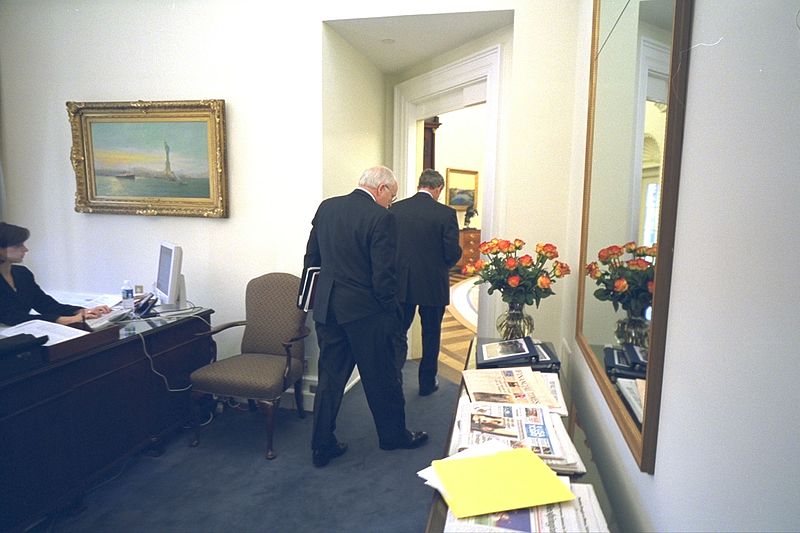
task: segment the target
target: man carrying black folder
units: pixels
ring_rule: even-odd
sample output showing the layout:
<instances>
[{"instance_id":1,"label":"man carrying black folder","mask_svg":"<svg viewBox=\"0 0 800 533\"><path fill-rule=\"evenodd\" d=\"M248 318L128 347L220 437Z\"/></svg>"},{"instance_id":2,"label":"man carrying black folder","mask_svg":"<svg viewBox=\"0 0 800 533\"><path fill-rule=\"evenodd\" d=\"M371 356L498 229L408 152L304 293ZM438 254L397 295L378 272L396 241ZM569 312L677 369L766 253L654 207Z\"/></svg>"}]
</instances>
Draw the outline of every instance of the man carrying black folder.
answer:
<instances>
[{"instance_id":1,"label":"man carrying black folder","mask_svg":"<svg viewBox=\"0 0 800 533\"><path fill-rule=\"evenodd\" d=\"M355 190L349 194L324 200L315 214L304 260L304 269L320 266L314 293L313 313L320 351L318 388L315 395L312 444L314 466L321 467L347 451L347 445L338 441L334 433L336 420L347 380L357 364L382 449L415 448L425 443L429 436L424 432L411 432L406 429L403 392L395 360L394 342L400 323L401 313L398 301L395 262L397 232L395 218L387 209L397 193L398 185L392 171L385 167L372 167L363 173Z\"/></svg>"}]
</instances>

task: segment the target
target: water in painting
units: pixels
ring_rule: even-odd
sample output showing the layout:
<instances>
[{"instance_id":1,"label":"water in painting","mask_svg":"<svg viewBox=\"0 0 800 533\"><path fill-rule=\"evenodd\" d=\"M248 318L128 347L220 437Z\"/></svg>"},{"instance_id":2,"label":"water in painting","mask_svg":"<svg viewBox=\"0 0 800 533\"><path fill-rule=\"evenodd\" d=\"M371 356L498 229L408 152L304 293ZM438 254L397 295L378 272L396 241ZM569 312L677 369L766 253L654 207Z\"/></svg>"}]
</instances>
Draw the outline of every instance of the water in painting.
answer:
<instances>
[{"instance_id":1,"label":"water in painting","mask_svg":"<svg viewBox=\"0 0 800 533\"><path fill-rule=\"evenodd\" d=\"M113 122L109 121L95 121L91 126L95 185L95 194L99 197L158 197L181 198L208 198L210 194L208 133L206 121L149 120L143 121Z\"/></svg>"}]
</instances>

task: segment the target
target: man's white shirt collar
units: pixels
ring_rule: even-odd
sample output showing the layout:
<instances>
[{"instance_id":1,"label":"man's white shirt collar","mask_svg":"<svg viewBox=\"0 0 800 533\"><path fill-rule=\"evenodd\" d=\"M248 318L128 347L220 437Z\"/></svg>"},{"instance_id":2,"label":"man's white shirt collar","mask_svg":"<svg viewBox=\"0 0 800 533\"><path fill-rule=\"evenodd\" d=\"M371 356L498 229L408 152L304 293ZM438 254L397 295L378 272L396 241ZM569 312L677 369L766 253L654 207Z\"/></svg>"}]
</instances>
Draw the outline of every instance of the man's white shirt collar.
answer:
<instances>
[{"instance_id":1,"label":"man's white shirt collar","mask_svg":"<svg viewBox=\"0 0 800 533\"><path fill-rule=\"evenodd\" d=\"M367 193L373 200L377 202L377 200L375 196L370 191L363 187L359 186L358 185L357 189L361 190Z\"/></svg>"}]
</instances>

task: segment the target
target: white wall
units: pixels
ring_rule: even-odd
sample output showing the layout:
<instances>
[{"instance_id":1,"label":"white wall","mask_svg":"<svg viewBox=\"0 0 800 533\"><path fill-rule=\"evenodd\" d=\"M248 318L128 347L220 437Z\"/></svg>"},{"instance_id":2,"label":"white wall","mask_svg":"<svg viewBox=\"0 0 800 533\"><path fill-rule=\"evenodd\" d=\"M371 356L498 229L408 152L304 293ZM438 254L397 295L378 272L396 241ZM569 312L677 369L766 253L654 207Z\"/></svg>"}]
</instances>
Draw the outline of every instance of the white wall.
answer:
<instances>
[{"instance_id":1,"label":"white wall","mask_svg":"<svg viewBox=\"0 0 800 533\"><path fill-rule=\"evenodd\" d=\"M698 0L695 7L684 148L655 475L640 474L583 361L577 363L575 381L581 416L623 531L796 531L800 525L800 495L796 407L800 401L800 368L796 358L800 337L795 304L800 287L795 267L800 261L797 244L800 153L797 149L800 118L797 96L800 92L800 31L797 26L798 2L777 0L755 4L741 0L722 2Z\"/></svg>"},{"instance_id":2,"label":"white wall","mask_svg":"<svg viewBox=\"0 0 800 533\"><path fill-rule=\"evenodd\" d=\"M571 194L572 142L575 107L575 98L585 98L586 88L581 88L576 97L575 68L579 8L584 9L590 2L583 0L575 2L533 1L537 9L517 10L514 21L514 54L511 69L513 79L507 120L504 150L511 154L495 189L505 202L495 213L505 225L503 235L508 238L520 238L528 243L528 252L540 241L556 244L560 254L559 260L572 266L573 274L552 286L556 294L542 301L539 308L533 311L537 336L552 341L559 347L563 339L572 339L574 329L565 329L563 319L574 314L575 302L568 296L572 286L577 286L579 242L570 242L567 231L569 218L568 200Z\"/></svg>"},{"instance_id":3,"label":"white wall","mask_svg":"<svg viewBox=\"0 0 800 533\"><path fill-rule=\"evenodd\" d=\"M346 194L353 190L362 171L372 166L388 164L384 155L385 93L384 76L368 59L358 52L328 25L323 25L323 197Z\"/></svg>"},{"instance_id":4,"label":"white wall","mask_svg":"<svg viewBox=\"0 0 800 533\"><path fill-rule=\"evenodd\" d=\"M436 129L436 169L446 178L448 168L467 170L474 170L478 172L478 187L477 198L480 203L484 189L482 187L485 177L484 169L485 151L485 132L487 128L486 105L482 104L439 115L441 125ZM471 228L480 228L480 215L475 215L471 221ZM465 210L457 211L459 226L463 227ZM445 203L446 193L444 190L438 201Z\"/></svg>"}]
</instances>

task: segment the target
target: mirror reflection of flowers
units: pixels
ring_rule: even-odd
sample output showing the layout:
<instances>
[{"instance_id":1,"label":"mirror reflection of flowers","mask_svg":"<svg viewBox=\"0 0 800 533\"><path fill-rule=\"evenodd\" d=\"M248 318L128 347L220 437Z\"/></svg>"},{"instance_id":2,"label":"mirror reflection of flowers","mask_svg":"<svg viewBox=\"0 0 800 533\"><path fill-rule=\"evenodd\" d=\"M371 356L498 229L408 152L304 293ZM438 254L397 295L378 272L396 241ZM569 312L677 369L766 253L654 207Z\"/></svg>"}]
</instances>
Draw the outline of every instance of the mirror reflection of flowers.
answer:
<instances>
[{"instance_id":1,"label":"mirror reflection of flowers","mask_svg":"<svg viewBox=\"0 0 800 533\"><path fill-rule=\"evenodd\" d=\"M651 306L654 287L654 275L657 252L657 243L650 247L639 246L633 241L622 246L612 245L600 250L598 254L598 261L590 262L586 267L588 276L600 287L594 292L594 296L600 301L611 301L616 312L621 307L633 317L644 318L645 311ZM630 259L623 259L624 254L630 254Z\"/></svg>"},{"instance_id":2,"label":"mirror reflection of flowers","mask_svg":"<svg viewBox=\"0 0 800 533\"><path fill-rule=\"evenodd\" d=\"M557 279L567 276L571 271L569 265L557 260L558 252L556 245L539 243L535 247L536 256L519 254L526 242L519 239L512 241L494 238L479 245L480 253L487 256L487 260L479 259L473 263L468 263L463 267L462 272L469 275L477 274L480 278L475 284L490 283L489 294L497 290L502 293L502 300L507 303L518 303L538 306L542 299L555 294L552 288Z\"/></svg>"}]
</instances>

